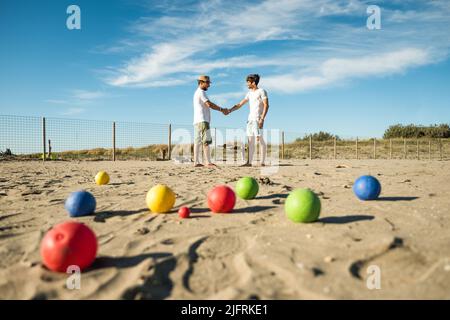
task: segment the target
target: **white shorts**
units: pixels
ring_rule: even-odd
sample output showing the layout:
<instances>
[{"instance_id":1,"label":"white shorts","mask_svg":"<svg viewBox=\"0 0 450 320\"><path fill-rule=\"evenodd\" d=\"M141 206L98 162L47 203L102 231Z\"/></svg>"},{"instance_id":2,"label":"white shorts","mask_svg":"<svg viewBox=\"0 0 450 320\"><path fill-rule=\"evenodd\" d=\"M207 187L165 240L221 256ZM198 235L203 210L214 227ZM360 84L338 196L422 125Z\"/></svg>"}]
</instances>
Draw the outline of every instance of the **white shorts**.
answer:
<instances>
[{"instance_id":1,"label":"white shorts","mask_svg":"<svg viewBox=\"0 0 450 320\"><path fill-rule=\"evenodd\" d=\"M262 132L262 129L259 129L259 126L258 121L248 121L247 123L247 127L246 132L248 137L256 136L257 137L261 136Z\"/></svg>"}]
</instances>

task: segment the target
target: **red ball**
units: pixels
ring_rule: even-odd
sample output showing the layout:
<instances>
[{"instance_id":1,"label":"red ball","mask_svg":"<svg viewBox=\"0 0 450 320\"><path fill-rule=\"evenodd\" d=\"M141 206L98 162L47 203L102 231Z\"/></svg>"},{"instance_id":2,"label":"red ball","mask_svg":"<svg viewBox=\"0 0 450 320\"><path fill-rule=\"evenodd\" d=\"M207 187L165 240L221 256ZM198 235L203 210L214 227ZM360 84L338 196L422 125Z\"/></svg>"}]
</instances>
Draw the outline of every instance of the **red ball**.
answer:
<instances>
[{"instance_id":1,"label":"red ball","mask_svg":"<svg viewBox=\"0 0 450 320\"><path fill-rule=\"evenodd\" d=\"M189 218L190 214L190 211L188 207L181 207L178 211L179 217L184 219L185 218Z\"/></svg>"},{"instance_id":2,"label":"red ball","mask_svg":"<svg viewBox=\"0 0 450 320\"><path fill-rule=\"evenodd\" d=\"M229 187L225 185L221 185L215 187L208 192L207 198L208 206L212 212L217 213L228 213L232 211L235 205L236 197L234 191Z\"/></svg>"},{"instance_id":3,"label":"red ball","mask_svg":"<svg viewBox=\"0 0 450 320\"><path fill-rule=\"evenodd\" d=\"M94 233L90 228L83 224L78 222L64 222L53 227L44 237L41 243L40 252L44 264L49 270L60 272L67 272L67 268L72 265L78 266L82 270L90 266L96 258L97 248L97 239Z\"/></svg>"}]
</instances>

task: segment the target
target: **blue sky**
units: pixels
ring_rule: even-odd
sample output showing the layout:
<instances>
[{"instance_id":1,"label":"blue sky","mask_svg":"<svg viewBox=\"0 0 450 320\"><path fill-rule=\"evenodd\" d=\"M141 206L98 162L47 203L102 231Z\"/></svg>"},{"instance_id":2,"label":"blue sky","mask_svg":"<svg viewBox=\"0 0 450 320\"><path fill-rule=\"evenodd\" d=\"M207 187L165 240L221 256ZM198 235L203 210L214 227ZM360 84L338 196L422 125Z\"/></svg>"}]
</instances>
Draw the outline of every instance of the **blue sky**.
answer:
<instances>
[{"instance_id":1,"label":"blue sky","mask_svg":"<svg viewBox=\"0 0 450 320\"><path fill-rule=\"evenodd\" d=\"M260 86L268 91L271 106L266 123L267 127L302 133L326 131L345 137L380 137L389 125L399 123L429 124L450 122L450 32L450 2L445 0L425 1L394 0L390 1L332 0L231 1L215 0L205 2L173 0L151 1L125 0L103 1L71 0L1 0L0 8L0 114L161 123L191 124L192 120L192 96L196 86L195 76L205 73L211 76L213 83L208 93L212 101L224 107L230 107L245 96L245 75L258 72L261 76ZM248 110L243 109L227 117L214 112L212 126L231 127L244 127ZM81 8L81 30L67 30L67 6L75 4ZM367 6L374 4L381 8L381 30L367 30Z\"/></svg>"}]
</instances>

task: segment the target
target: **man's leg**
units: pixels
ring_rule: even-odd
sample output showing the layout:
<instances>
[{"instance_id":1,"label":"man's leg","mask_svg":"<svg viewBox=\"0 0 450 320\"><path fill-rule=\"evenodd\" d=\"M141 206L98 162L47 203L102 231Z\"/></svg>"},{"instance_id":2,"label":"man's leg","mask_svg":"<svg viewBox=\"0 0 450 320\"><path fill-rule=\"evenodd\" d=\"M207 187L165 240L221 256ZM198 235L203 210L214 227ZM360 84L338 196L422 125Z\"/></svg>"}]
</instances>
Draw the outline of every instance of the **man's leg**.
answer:
<instances>
[{"instance_id":1,"label":"man's leg","mask_svg":"<svg viewBox=\"0 0 450 320\"><path fill-rule=\"evenodd\" d=\"M204 146L203 144L203 153L206 160L206 165L210 167L217 167L216 165L211 162L211 160L210 149L209 144L205 144Z\"/></svg>"},{"instance_id":2,"label":"man's leg","mask_svg":"<svg viewBox=\"0 0 450 320\"><path fill-rule=\"evenodd\" d=\"M251 165L252 164L255 148L255 138L254 136L250 136L248 137L249 145L249 158L248 156L247 164Z\"/></svg>"},{"instance_id":3,"label":"man's leg","mask_svg":"<svg viewBox=\"0 0 450 320\"><path fill-rule=\"evenodd\" d=\"M241 166L245 167L252 166L252 162L255 148L255 140L254 131L255 125L252 121L248 121L247 124L246 132L248 139L248 157L247 162L243 165Z\"/></svg>"},{"instance_id":4,"label":"man's leg","mask_svg":"<svg viewBox=\"0 0 450 320\"><path fill-rule=\"evenodd\" d=\"M202 159L206 160L206 165L210 167L216 167L216 165L211 162L211 157L209 145L212 143L212 140L210 128L210 124L205 122L202 134L203 152L204 158Z\"/></svg>"},{"instance_id":5,"label":"man's leg","mask_svg":"<svg viewBox=\"0 0 450 320\"><path fill-rule=\"evenodd\" d=\"M203 146L203 150L204 160L206 159L206 164L210 164L211 162L210 149L208 144L204 144Z\"/></svg>"},{"instance_id":6,"label":"man's leg","mask_svg":"<svg viewBox=\"0 0 450 320\"><path fill-rule=\"evenodd\" d=\"M267 145L262 134L258 138L260 145L260 152L261 166L265 166L266 155L267 151Z\"/></svg>"},{"instance_id":7,"label":"man's leg","mask_svg":"<svg viewBox=\"0 0 450 320\"><path fill-rule=\"evenodd\" d=\"M201 144L195 143L194 146L194 166L202 166L200 161L201 149Z\"/></svg>"},{"instance_id":8,"label":"man's leg","mask_svg":"<svg viewBox=\"0 0 450 320\"><path fill-rule=\"evenodd\" d=\"M200 159L201 151L201 134L199 124L195 124L194 127L194 165L195 167L199 167L202 166Z\"/></svg>"}]
</instances>

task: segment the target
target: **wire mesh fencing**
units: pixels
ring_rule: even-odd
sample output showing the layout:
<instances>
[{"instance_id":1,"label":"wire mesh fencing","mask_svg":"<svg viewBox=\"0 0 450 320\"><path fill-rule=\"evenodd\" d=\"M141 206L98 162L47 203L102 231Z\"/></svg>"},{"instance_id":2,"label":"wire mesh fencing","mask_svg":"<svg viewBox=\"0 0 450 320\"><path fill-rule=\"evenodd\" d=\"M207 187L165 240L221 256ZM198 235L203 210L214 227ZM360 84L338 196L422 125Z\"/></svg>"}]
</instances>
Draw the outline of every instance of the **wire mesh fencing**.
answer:
<instances>
[{"instance_id":1,"label":"wire mesh fencing","mask_svg":"<svg viewBox=\"0 0 450 320\"><path fill-rule=\"evenodd\" d=\"M23 116L0 115L0 159L47 160L167 160L171 159L182 162L192 162L194 149L194 126L190 125L88 120L56 118L46 118ZM384 139L349 137L320 140L307 133L293 132L276 129L265 129L262 134L267 146L267 154L269 158L286 159L394 159L427 160L450 160L450 139ZM210 150L213 161L241 162L247 159L249 150L245 128L212 127L210 131L212 141ZM260 145L256 143L255 160L261 160Z\"/></svg>"},{"instance_id":2,"label":"wire mesh fencing","mask_svg":"<svg viewBox=\"0 0 450 320\"><path fill-rule=\"evenodd\" d=\"M13 155L20 155L24 157L33 157L30 155L41 153L39 156L42 155L42 124L41 118L35 117L2 115L0 118L0 151L2 154Z\"/></svg>"}]
</instances>

